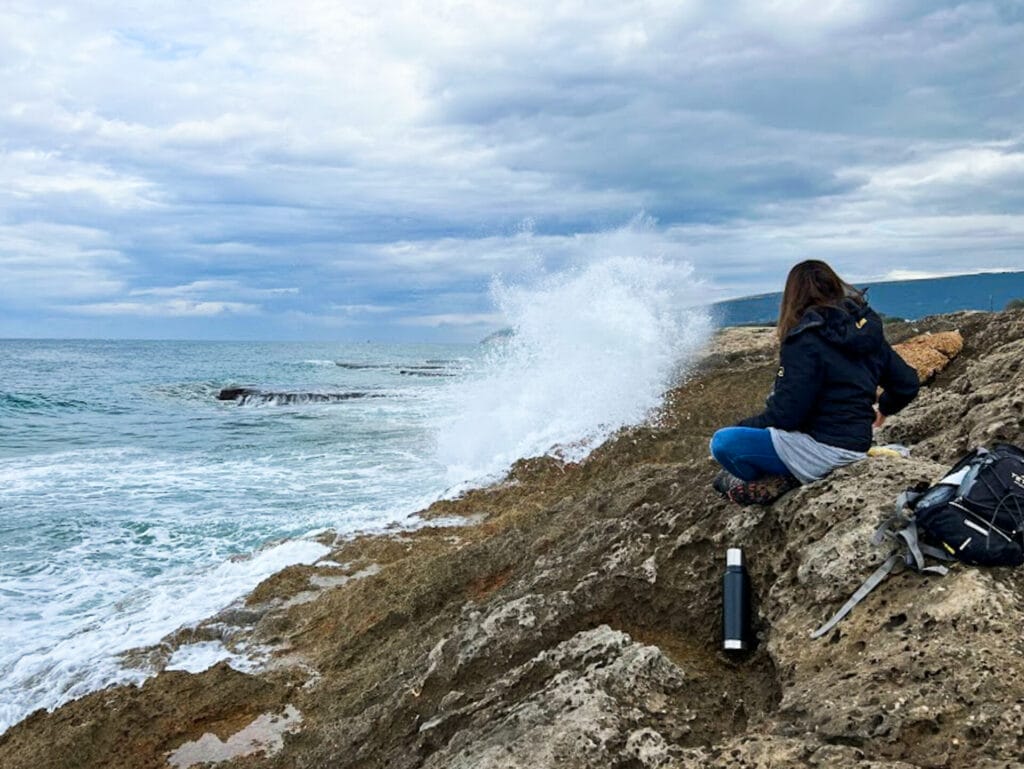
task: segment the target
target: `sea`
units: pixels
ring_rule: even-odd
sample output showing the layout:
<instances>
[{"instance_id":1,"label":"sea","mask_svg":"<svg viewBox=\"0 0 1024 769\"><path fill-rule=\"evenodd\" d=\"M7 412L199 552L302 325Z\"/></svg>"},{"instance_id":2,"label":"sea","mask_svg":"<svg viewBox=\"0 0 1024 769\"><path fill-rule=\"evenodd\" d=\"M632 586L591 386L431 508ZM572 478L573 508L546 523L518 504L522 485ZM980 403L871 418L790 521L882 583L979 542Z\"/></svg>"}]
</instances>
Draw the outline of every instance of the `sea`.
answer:
<instances>
[{"instance_id":1,"label":"sea","mask_svg":"<svg viewBox=\"0 0 1024 769\"><path fill-rule=\"evenodd\" d=\"M49 708L112 684L139 683L159 671L124 652L158 643L178 628L194 624L244 598L260 581L289 564L314 562L329 550L317 537L330 530L342 535L419 525L414 513L439 499L496 479L517 458L553 451L575 460L621 426L641 421L657 406L666 388L679 381L712 330L711 313L697 305L700 289L687 270L652 260L609 259L580 270L538 278L527 288L494 284L494 301L517 333L484 343L465 345L0 339L0 733L38 708ZM197 672L223 659L242 670L259 667L260 654L234 654L212 642L181 647L166 667Z\"/></svg>"}]
</instances>

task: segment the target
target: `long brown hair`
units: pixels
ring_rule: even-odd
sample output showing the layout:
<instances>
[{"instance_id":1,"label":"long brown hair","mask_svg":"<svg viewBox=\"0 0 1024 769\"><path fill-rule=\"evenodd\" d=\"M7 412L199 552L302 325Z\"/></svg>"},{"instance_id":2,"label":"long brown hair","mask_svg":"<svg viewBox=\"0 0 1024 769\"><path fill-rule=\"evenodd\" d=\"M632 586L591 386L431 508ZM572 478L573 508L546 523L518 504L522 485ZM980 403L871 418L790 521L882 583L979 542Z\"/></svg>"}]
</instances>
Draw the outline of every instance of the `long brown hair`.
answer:
<instances>
[{"instance_id":1,"label":"long brown hair","mask_svg":"<svg viewBox=\"0 0 1024 769\"><path fill-rule=\"evenodd\" d=\"M812 307L841 306L844 299L848 297L860 304L864 302L863 293L841 279L828 264L819 260L806 260L794 266L789 272L781 302L777 331L779 340L782 341L799 322L804 313Z\"/></svg>"}]
</instances>

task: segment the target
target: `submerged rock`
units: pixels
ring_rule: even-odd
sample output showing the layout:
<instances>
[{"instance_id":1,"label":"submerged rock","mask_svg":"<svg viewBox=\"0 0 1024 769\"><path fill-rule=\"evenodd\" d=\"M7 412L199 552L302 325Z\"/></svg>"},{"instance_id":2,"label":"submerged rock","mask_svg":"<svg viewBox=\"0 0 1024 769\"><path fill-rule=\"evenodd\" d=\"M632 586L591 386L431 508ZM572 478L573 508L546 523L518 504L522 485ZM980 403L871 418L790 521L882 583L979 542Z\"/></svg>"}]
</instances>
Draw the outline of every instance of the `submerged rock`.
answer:
<instances>
[{"instance_id":1,"label":"submerged rock","mask_svg":"<svg viewBox=\"0 0 1024 769\"><path fill-rule=\"evenodd\" d=\"M219 401L234 401L242 405L263 404L285 405L313 403L328 403L341 402L356 399L384 397L383 393L357 391L339 392L323 392L317 391L305 392L283 391L269 391L256 388L239 387L221 389L216 396Z\"/></svg>"},{"instance_id":2,"label":"submerged rock","mask_svg":"<svg viewBox=\"0 0 1024 769\"><path fill-rule=\"evenodd\" d=\"M202 674L161 673L141 687L114 687L25 720L0 737L0 765L7 767L164 767L187 743L225 744L267 713L302 712L269 751L236 757L230 766L307 769L318 767L469 767L758 768L1008 767L1024 763L1024 571L957 566L944 578L905 572L890 577L827 636L814 642L809 636L889 553L869 539L901 490L919 481L934 481L967 445L998 437L1024 442L1024 313L952 315L915 323L913 334L960 329L964 348L905 411L890 418L877 440L910 445L912 456L867 459L784 496L770 508L739 508L713 494L706 442L713 430L757 409L774 375L773 345L767 333L753 334L754 350L744 352L735 333L688 382L671 393L653 423L623 431L577 464L550 459L521 462L505 482L431 506L423 518L476 520L469 526L430 526L389 535L325 541L334 550L320 562L271 577L243 607L210 622L244 621L246 628L217 636L267 651L268 662L249 675L218 666ZM755 594L756 649L739 657L720 651L720 588L726 547L744 547Z\"/></svg>"}]
</instances>

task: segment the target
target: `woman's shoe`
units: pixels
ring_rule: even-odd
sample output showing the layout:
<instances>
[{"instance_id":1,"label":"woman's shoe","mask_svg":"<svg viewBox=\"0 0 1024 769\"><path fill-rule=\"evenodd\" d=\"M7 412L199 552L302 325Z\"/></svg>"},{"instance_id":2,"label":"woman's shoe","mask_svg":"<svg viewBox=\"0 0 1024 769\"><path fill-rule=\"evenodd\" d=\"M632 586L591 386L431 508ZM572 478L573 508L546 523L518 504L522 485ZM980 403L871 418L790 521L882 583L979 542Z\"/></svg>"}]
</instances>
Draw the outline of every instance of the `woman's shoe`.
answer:
<instances>
[{"instance_id":1,"label":"woman's shoe","mask_svg":"<svg viewBox=\"0 0 1024 769\"><path fill-rule=\"evenodd\" d=\"M728 496L730 490L737 485L744 483L741 479L735 476L728 471L723 469L715 477L712 483L714 490L723 495Z\"/></svg>"},{"instance_id":2,"label":"woman's shoe","mask_svg":"<svg viewBox=\"0 0 1024 769\"><path fill-rule=\"evenodd\" d=\"M790 490L801 484L794 476L788 474L767 476L752 481L739 483L729 488L726 494L731 501L741 505L769 505Z\"/></svg>"}]
</instances>

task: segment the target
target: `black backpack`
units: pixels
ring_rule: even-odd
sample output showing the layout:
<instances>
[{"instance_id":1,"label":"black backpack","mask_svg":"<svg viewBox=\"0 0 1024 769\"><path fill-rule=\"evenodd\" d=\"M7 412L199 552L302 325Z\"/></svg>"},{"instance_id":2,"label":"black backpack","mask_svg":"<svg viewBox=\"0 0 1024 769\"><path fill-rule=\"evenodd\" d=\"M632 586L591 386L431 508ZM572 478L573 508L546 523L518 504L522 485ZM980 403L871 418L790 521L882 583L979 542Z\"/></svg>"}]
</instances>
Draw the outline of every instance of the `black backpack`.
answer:
<instances>
[{"instance_id":1,"label":"black backpack","mask_svg":"<svg viewBox=\"0 0 1024 769\"><path fill-rule=\"evenodd\" d=\"M960 459L943 479L916 497L908 497L909 508L924 539L940 546L955 559L972 565L987 566L1018 566L1024 563L1024 450L1009 444L995 444L989 449L977 448Z\"/></svg>"},{"instance_id":2,"label":"black backpack","mask_svg":"<svg viewBox=\"0 0 1024 769\"><path fill-rule=\"evenodd\" d=\"M812 638L820 638L828 632L879 584L885 579L898 563L922 573L946 574L948 570L944 565L926 565L926 557L942 561L957 561L980 566L1018 566L1024 564L1024 450L1011 444L996 444L989 448L976 448L958 460L942 479L933 485L905 491L898 496L896 514L876 530L873 540L877 545L887 539L896 543L898 548L861 586L854 594L827 622L812 633Z\"/></svg>"}]
</instances>

